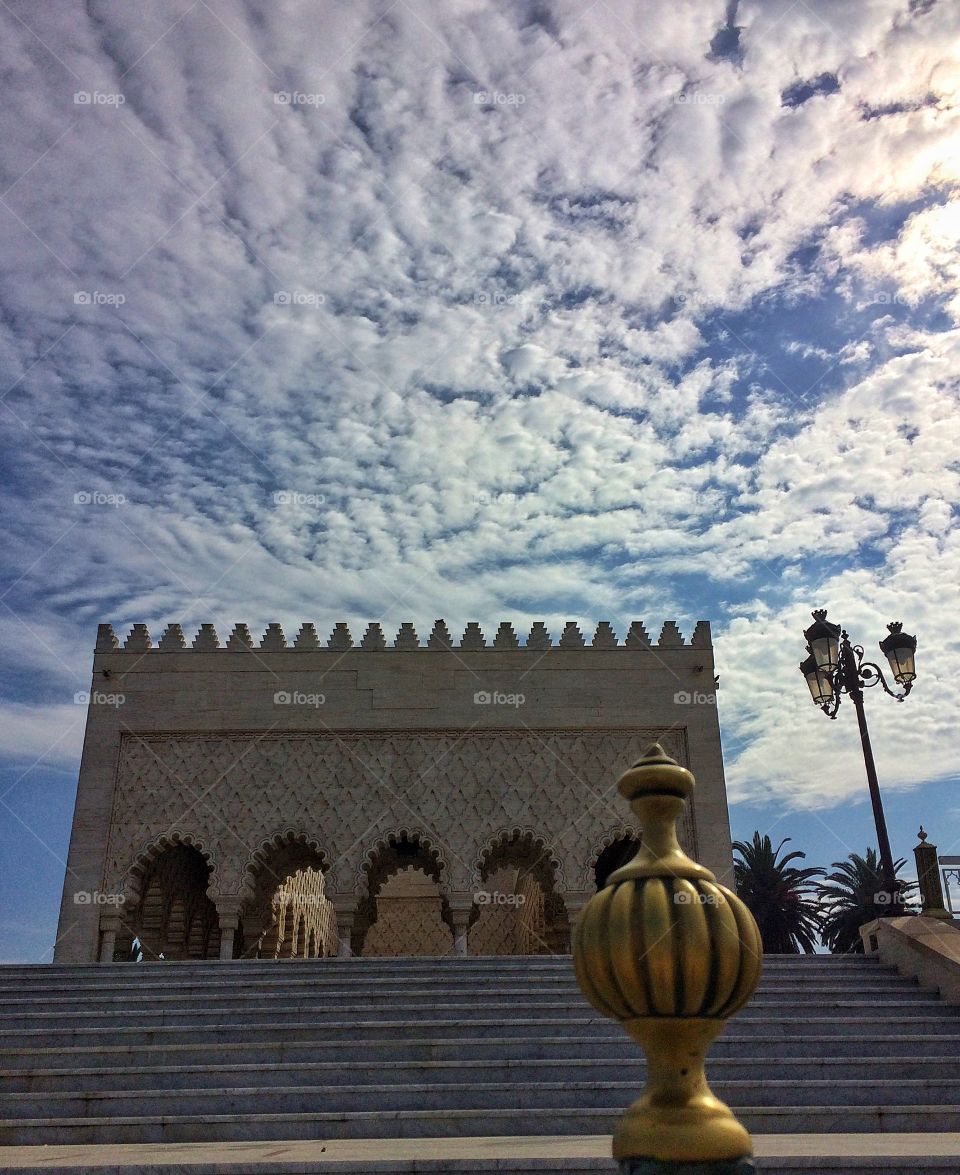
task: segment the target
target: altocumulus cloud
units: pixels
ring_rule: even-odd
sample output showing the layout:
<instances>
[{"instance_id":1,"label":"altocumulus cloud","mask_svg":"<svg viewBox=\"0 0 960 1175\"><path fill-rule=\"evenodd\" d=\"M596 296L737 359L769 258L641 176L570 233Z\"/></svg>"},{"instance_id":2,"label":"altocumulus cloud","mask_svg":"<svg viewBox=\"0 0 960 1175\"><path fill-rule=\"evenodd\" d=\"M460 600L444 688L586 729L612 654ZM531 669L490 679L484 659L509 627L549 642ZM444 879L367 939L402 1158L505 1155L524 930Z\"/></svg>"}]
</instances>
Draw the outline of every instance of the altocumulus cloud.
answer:
<instances>
[{"instance_id":1,"label":"altocumulus cloud","mask_svg":"<svg viewBox=\"0 0 960 1175\"><path fill-rule=\"evenodd\" d=\"M789 639L819 602L868 635L899 614L923 634L958 632L957 175L956 45L960 12L954 4L708 3L332 4L165 0L137 8L104 0L64 7L12 1L1 10L8 119L3 155L2 323L8 568L0 641L21 651L0 726L8 754L74 762L79 735L64 703L85 684L95 621L215 623L351 619L613 619L714 616L733 795L828 807L863 787L850 741L818 727L832 769L797 748L813 722ZM953 772L950 674L957 642L928 640L921 646L929 682L896 755L880 763L888 781L909 786Z\"/></svg>"}]
</instances>

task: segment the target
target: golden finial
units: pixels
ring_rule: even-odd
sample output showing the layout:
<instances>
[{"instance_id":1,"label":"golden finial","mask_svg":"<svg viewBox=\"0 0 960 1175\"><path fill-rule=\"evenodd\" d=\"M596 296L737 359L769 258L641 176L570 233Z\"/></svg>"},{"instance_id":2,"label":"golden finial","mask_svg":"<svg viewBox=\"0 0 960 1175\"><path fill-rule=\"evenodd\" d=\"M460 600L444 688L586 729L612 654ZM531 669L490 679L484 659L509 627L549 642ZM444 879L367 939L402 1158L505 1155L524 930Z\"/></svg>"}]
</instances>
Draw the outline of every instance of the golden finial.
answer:
<instances>
[{"instance_id":1,"label":"golden finial","mask_svg":"<svg viewBox=\"0 0 960 1175\"><path fill-rule=\"evenodd\" d=\"M752 1145L748 1132L710 1090L703 1070L707 1049L729 1018L747 1002L758 984L763 951L758 928L748 908L707 869L688 858L677 841L676 822L694 789L694 776L653 743L642 759L622 776L617 787L641 822L643 842L634 859L610 875L607 884L585 907L576 927L573 951L578 982L587 1000L601 1013L619 1021L647 1053L648 1077L645 1092L627 1111L614 1133L613 1156L628 1165L633 1160L734 1164L724 1170L749 1171Z\"/></svg>"}]
</instances>

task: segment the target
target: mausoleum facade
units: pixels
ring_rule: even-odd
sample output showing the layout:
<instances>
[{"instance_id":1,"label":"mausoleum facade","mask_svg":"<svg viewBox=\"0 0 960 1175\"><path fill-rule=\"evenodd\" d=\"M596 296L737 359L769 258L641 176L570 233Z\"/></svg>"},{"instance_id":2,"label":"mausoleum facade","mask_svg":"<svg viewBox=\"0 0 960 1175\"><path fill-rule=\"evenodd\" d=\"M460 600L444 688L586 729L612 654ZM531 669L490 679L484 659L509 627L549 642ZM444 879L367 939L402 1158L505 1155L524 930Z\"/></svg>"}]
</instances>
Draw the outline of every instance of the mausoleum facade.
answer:
<instances>
[{"instance_id":1,"label":"mausoleum facade","mask_svg":"<svg viewBox=\"0 0 960 1175\"><path fill-rule=\"evenodd\" d=\"M541 623L522 641L507 622L487 637L474 623L457 640L439 620L424 640L406 623L390 643L379 625L371 623L357 645L345 623L336 625L326 642L306 623L289 645L279 625L271 624L258 642L239 624L223 645L212 625L203 625L189 643L178 624L169 625L158 643L137 623L121 644L110 625L100 625L55 958L57 962L123 961L138 958L291 958L333 954L539 953L568 951L571 923L607 874L635 851L638 834L614 788L619 775L655 740L696 775L699 786L680 831L687 852L730 883L732 863L709 624L699 621L688 642L670 620L654 641L639 621L620 639L606 622L585 636L573 621L554 640Z\"/></svg>"}]
</instances>

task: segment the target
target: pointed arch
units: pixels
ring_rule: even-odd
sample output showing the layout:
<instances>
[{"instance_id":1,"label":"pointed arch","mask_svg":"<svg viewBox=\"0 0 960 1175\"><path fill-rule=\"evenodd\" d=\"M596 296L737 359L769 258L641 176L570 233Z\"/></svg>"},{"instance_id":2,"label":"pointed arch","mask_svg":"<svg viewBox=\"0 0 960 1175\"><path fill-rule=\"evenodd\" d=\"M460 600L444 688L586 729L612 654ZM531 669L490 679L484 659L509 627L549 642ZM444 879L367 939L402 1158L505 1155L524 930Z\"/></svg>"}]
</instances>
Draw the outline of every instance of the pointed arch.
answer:
<instances>
[{"instance_id":1,"label":"pointed arch","mask_svg":"<svg viewBox=\"0 0 960 1175\"><path fill-rule=\"evenodd\" d=\"M498 847L511 841L528 841L536 850L540 857L548 862L553 874L555 887L559 890L565 889L565 881L561 859L553 847L530 826L515 825L509 828L503 828L491 835L477 854L474 865L474 881L477 886L482 881L485 863L489 861Z\"/></svg>"},{"instance_id":2,"label":"pointed arch","mask_svg":"<svg viewBox=\"0 0 960 1175\"><path fill-rule=\"evenodd\" d=\"M441 886L449 874L445 857L441 849L435 845L430 837L420 829L402 826L382 837L364 853L357 871L356 892L362 897L375 898L376 892L371 890L371 884L382 885L389 873L377 882L377 872L374 867L376 862L392 851L403 854L399 851L404 844L419 846L424 852L424 870ZM409 852L410 857L418 856L417 852Z\"/></svg>"},{"instance_id":3,"label":"pointed arch","mask_svg":"<svg viewBox=\"0 0 960 1175\"><path fill-rule=\"evenodd\" d=\"M298 856L322 862L320 866L325 873L329 867L328 858L318 839L311 833L287 825L284 829L261 841L259 846L252 852L244 869L240 887L241 903L249 903L255 896L259 876L273 868L274 858L283 853L289 856Z\"/></svg>"},{"instance_id":4,"label":"pointed arch","mask_svg":"<svg viewBox=\"0 0 960 1175\"><path fill-rule=\"evenodd\" d=\"M217 863L201 839L190 833L182 833L176 830L159 837L143 846L137 854L128 869L123 883L124 907L128 909L138 906L143 896L143 880L149 873L156 859L163 853L180 845L196 849L206 861L209 871L209 878L207 886L207 895L213 900L220 896L219 877Z\"/></svg>"},{"instance_id":5,"label":"pointed arch","mask_svg":"<svg viewBox=\"0 0 960 1175\"><path fill-rule=\"evenodd\" d=\"M220 925L217 909L210 896L212 868L210 856L199 843L187 836L172 835L157 840L138 855L128 874L124 892L129 900L124 905L120 932L117 936L114 958L131 959L133 940L139 941L143 958L194 959L219 957Z\"/></svg>"},{"instance_id":6,"label":"pointed arch","mask_svg":"<svg viewBox=\"0 0 960 1175\"><path fill-rule=\"evenodd\" d=\"M309 934L313 930L319 954L335 954L338 946L335 912L325 893L325 876L329 868L329 861L317 838L304 830L288 826L262 841L251 855L244 872L240 890L243 928L241 951L243 957L274 958L305 958Z\"/></svg>"},{"instance_id":7,"label":"pointed arch","mask_svg":"<svg viewBox=\"0 0 960 1175\"><path fill-rule=\"evenodd\" d=\"M471 954L526 954L567 953L569 949L569 921L563 899L563 873L560 859L545 838L529 827L515 826L490 836L477 857L475 871L477 879L476 897L468 932Z\"/></svg>"},{"instance_id":8,"label":"pointed arch","mask_svg":"<svg viewBox=\"0 0 960 1175\"><path fill-rule=\"evenodd\" d=\"M363 954L368 933L384 911L391 924L380 923L374 941L376 950L389 954L436 954L442 942L445 949L452 949L454 932L453 919L444 890L444 881L448 874L447 863L441 849L420 829L403 826L381 837L363 856L357 879L358 904L351 937L351 947L355 955ZM387 891L381 908L380 895L386 886ZM446 928L445 932L438 929L438 920ZM409 928L404 927L405 918L409 918Z\"/></svg>"},{"instance_id":9,"label":"pointed arch","mask_svg":"<svg viewBox=\"0 0 960 1175\"><path fill-rule=\"evenodd\" d=\"M606 876L632 857L640 847L641 839L641 831L638 826L623 822L609 829L595 843L586 860L583 877L583 888L589 891L602 888L606 881Z\"/></svg>"}]
</instances>

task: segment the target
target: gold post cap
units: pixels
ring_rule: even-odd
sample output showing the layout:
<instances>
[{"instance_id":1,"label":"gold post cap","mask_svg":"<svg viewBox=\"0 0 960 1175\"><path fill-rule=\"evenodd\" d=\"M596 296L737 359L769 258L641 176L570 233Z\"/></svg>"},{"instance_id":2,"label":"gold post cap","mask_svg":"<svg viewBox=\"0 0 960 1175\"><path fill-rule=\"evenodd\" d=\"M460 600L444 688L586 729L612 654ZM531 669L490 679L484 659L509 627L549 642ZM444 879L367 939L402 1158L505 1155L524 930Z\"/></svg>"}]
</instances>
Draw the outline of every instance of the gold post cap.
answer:
<instances>
[{"instance_id":1,"label":"gold post cap","mask_svg":"<svg viewBox=\"0 0 960 1175\"><path fill-rule=\"evenodd\" d=\"M659 743L654 742L647 749L641 759L625 772L618 782L618 790L623 797L631 802L645 795L667 794L685 800L691 796L695 785L694 775L668 755Z\"/></svg>"}]
</instances>

